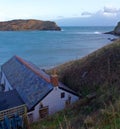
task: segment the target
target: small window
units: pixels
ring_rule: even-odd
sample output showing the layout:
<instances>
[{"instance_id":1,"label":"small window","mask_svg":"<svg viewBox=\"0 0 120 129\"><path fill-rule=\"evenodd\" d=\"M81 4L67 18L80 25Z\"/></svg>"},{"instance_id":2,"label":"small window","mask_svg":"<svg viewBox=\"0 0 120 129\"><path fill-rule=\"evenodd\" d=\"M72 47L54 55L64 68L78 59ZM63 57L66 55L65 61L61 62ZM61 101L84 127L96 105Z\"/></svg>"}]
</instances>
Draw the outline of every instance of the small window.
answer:
<instances>
[{"instance_id":1,"label":"small window","mask_svg":"<svg viewBox=\"0 0 120 129\"><path fill-rule=\"evenodd\" d=\"M64 98L65 97L65 93L63 91L61 94L61 98Z\"/></svg>"}]
</instances>

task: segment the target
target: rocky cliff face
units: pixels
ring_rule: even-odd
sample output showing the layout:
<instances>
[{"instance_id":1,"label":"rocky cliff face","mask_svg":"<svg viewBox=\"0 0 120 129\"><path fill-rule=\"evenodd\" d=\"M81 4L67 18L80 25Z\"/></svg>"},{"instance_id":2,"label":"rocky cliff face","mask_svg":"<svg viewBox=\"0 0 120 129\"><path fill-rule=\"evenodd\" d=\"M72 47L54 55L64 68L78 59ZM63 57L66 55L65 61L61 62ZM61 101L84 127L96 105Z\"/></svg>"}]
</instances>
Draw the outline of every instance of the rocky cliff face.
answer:
<instances>
[{"instance_id":1,"label":"rocky cliff face","mask_svg":"<svg viewBox=\"0 0 120 129\"><path fill-rule=\"evenodd\" d=\"M0 31L18 31L33 30L54 30L58 31L62 29L61 28L57 26L55 22L47 21L35 20L31 19L33 20L29 19L31 20L14 20L10 21L0 22Z\"/></svg>"},{"instance_id":2,"label":"rocky cliff face","mask_svg":"<svg viewBox=\"0 0 120 129\"><path fill-rule=\"evenodd\" d=\"M116 27L115 27L113 32L115 33L113 34L120 35L120 23L119 21Z\"/></svg>"},{"instance_id":3,"label":"rocky cliff face","mask_svg":"<svg viewBox=\"0 0 120 129\"><path fill-rule=\"evenodd\" d=\"M120 35L120 23L119 21L116 27L115 27L113 31L107 32L104 34L111 34L116 35Z\"/></svg>"}]
</instances>

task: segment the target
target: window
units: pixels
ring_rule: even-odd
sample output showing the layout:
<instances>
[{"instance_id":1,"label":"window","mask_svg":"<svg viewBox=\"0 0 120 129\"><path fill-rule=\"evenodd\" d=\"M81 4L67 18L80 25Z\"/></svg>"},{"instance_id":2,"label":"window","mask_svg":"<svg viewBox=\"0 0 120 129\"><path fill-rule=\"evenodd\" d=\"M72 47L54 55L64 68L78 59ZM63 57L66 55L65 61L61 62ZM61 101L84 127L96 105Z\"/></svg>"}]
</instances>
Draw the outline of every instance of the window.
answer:
<instances>
[{"instance_id":1,"label":"window","mask_svg":"<svg viewBox=\"0 0 120 129\"><path fill-rule=\"evenodd\" d=\"M65 97L65 93L63 91L61 94L61 98L64 98Z\"/></svg>"},{"instance_id":2,"label":"window","mask_svg":"<svg viewBox=\"0 0 120 129\"><path fill-rule=\"evenodd\" d=\"M40 119L41 118L46 118L44 117L48 116L49 112L48 109L49 111L48 106L44 106L46 107L40 109L39 112Z\"/></svg>"},{"instance_id":3,"label":"window","mask_svg":"<svg viewBox=\"0 0 120 129\"><path fill-rule=\"evenodd\" d=\"M72 96L68 95L68 98L65 102L65 106L68 107L71 103L71 97Z\"/></svg>"}]
</instances>

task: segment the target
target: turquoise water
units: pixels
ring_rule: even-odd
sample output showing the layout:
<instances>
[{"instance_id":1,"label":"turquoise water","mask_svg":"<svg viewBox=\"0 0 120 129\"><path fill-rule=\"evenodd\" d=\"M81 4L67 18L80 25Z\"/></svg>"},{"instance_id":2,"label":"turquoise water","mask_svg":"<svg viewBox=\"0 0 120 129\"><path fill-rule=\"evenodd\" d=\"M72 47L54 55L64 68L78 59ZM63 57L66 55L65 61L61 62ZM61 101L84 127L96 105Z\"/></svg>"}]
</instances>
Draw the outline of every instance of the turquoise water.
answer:
<instances>
[{"instance_id":1,"label":"turquoise water","mask_svg":"<svg viewBox=\"0 0 120 129\"><path fill-rule=\"evenodd\" d=\"M44 68L49 67L55 66L63 63L67 61L74 60L82 57L103 46L111 42L107 39L110 38L114 38L114 35L102 34L104 32L113 30L114 27L62 27L62 31L21 31L17 32L7 31L0 31L0 65L1 65L14 55L17 55L23 58L32 62L40 67Z\"/></svg>"}]
</instances>

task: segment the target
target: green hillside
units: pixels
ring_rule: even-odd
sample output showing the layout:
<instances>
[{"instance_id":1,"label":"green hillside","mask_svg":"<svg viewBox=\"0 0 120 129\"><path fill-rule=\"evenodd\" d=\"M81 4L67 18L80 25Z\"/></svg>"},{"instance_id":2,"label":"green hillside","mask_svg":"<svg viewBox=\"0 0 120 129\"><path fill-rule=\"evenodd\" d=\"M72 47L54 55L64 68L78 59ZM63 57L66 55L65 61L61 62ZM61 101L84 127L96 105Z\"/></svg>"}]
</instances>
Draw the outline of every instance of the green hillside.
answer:
<instances>
[{"instance_id":1,"label":"green hillside","mask_svg":"<svg viewBox=\"0 0 120 129\"><path fill-rule=\"evenodd\" d=\"M56 69L57 69L60 80L65 84L71 88L77 91L83 95L94 92L102 86L100 85L107 84L112 85L112 84L116 85L120 84L120 44L120 40L117 40L117 41L98 50L81 59L74 61L72 61L57 67Z\"/></svg>"},{"instance_id":2,"label":"green hillside","mask_svg":"<svg viewBox=\"0 0 120 129\"><path fill-rule=\"evenodd\" d=\"M62 111L39 122L32 124L32 129L120 129L120 40L118 40L98 50L83 58L79 60L69 62L57 67L56 67L60 80L65 84L71 88L75 90L84 97L70 107ZM49 70L48 73L49 73L53 70Z\"/></svg>"}]
</instances>

